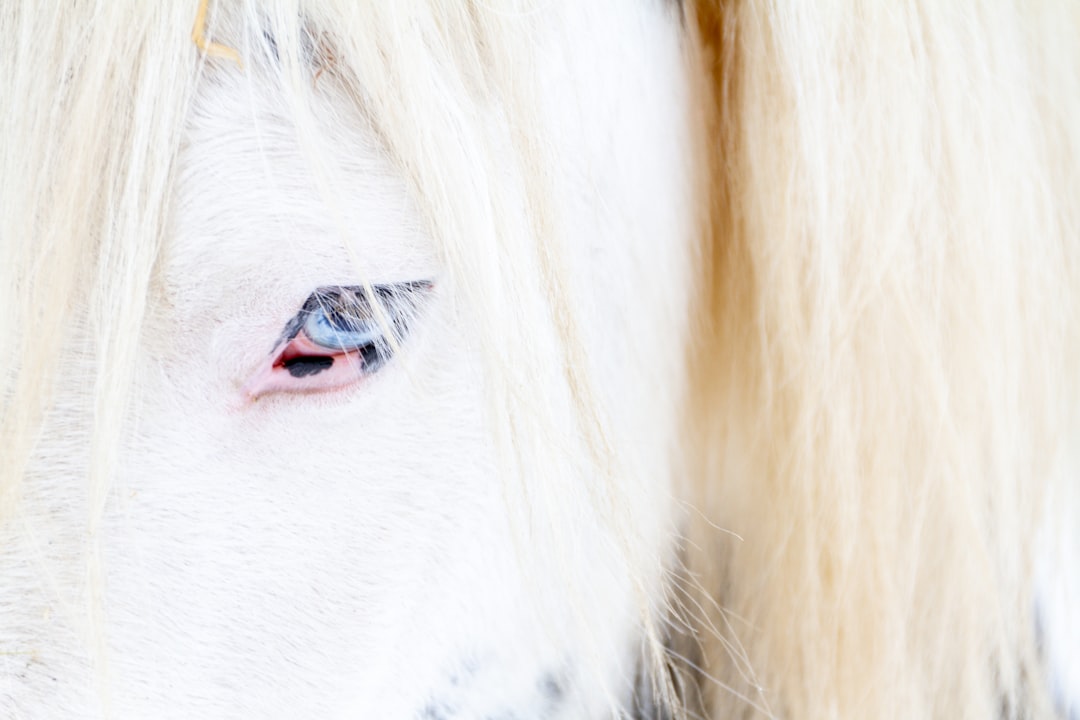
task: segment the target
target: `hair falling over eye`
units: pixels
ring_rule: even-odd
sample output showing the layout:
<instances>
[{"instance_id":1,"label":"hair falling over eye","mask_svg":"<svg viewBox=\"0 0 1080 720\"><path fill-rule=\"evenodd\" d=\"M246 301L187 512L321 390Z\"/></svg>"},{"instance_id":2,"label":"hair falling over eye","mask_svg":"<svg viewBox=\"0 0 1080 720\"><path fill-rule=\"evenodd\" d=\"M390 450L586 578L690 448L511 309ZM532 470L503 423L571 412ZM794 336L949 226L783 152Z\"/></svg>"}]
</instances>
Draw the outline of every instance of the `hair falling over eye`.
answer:
<instances>
[{"instance_id":1,"label":"hair falling over eye","mask_svg":"<svg viewBox=\"0 0 1080 720\"><path fill-rule=\"evenodd\" d=\"M83 642L108 715L110 670L100 543L119 450L138 412L139 350L170 236L177 159L198 88L272 81L292 113L301 148L318 148L320 97L349 102L405 182L443 263L437 278L479 359L485 413L523 566L548 569L571 620L549 632L584 636L578 667L589 668L611 650L587 622L596 597L593 575L565 570L565 559L596 551L597 571L618 577L635 612L643 681L659 716L826 718L1050 718L1079 712L1052 676L1069 643L1039 631L1041 562L1076 557L1080 317L1080 12L1072 3L795 3L706 0L680 3L689 140L693 275L688 288L665 287L657 296L693 292L691 318L671 312L648 333L686 324L680 346L662 345L671 371L635 388L677 419L646 434L679 433L665 448L666 468L644 467L603 381L624 367L596 368L590 356L590 306L573 302L581 282L570 260L585 234L566 208L598 191L601 176L572 167L549 139L589 120L544 105L576 18L624 11L618 3L428 0L424 2L312 0L70 3L48 9L38 0L13 0L0 6L0 100L0 139L0 530L29 527L22 495L40 436L65 381L79 385L85 432L70 440L86 470L72 471L71 504L87 508L74 553L85 556ZM354 251L356 284L316 284L244 391L252 399L269 392L348 387L394 358L435 290L428 280L375 284ZM304 155L335 222L346 205L328 151ZM620 155L602 181L614 187L654 171ZM630 702L604 677L584 674L617 713ZM602 527L600 548L581 548L574 532L588 520ZM1073 594L1044 593L1074 616ZM597 272L588 282L616 288L623 279ZM38 522L36 541L49 548L49 522ZM691 509L669 519L666 500ZM668 257L638 259L664 268Z\"/></svg>"},{"instance_id":2,"label":"hair falling over eye","mask_svg":"<svg viewBox=\"0 0 1080 720\"><path fill-rule=\"evenodd\" d=\"M1047 531L1074 547L1077 506L1064 502L1076 472L1069 448L1077 443L1078 261L1080 212L1073 189L1080 177L1080 53L1069 39L1080 27L1080 14L1065 5L964 7L927 1L898 6L795 7L779 3L703 2L696 19L712 94L710 236L703 302L710 332L696 353L691 431L700 448L693 500L702 518L732 532L724 536L700 521L690 530L688 568L721 607L708 614L720 637L703 641L701 666L730 685L707 688L705 701L716 717L1034 718L1068 714L1068 700L1058 692L1053 647L1069 642L1067 623L1041 638L1036 635L1040 588L1035 571L1045 557Z\"/></svg>"}]
</instances>

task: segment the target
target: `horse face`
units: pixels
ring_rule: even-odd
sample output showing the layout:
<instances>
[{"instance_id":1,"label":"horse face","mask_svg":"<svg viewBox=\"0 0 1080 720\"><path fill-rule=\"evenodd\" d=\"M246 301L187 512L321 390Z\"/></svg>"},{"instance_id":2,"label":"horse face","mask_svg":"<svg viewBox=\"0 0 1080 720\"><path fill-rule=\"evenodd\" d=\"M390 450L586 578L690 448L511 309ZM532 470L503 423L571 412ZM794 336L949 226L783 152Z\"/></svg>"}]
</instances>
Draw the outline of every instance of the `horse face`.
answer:
<instances>
[{"instance_id":1,"label":"horse face","mask_svg":"<svg viewBox=\"0 0 1080 720\"><path fill-rule=\"evenodd\" d=\"M637 663L640 594L605 522L593 511L585 488L556 483L562 516L524 507L516 481L505 476L491 428L480 347L458 299L462 278L451 274L405 179L352 106L330 91L317 102L318 131L301 136L271 72L216 67L201 84L179 159L172 234L162 256L143 340L136 423L120 454L118 479L103 533L109 665L106 684L118 716L399 717L593 717L628 699ZM645 5L612 18L584 11L557 49L570 53L541 83L554 134L559 209L565 214L567 304L574 309L611 441L626 448L647 484L627 492L642 545L660 559L665 550L668 459L681 376L691 245L687 102L677 21L669 9ZM94 689L69 682L48 702L66 711L94 705ZM84 662L58 653L44 659L50 673L69 681L85 671ZM528 523L553 528L566 545L542 549ZM362 339L332 347L346 331ZM44 694L44 674L26 682ZM331 158L333 167L313 165L312 157Z\"/></svg>"},{"instance_id":2,"label":"horse face","mask_svg":"<svg viewBox=\"0 0 1080 720\"><path fill-rule=\"evenodd\" d=\"M206 709L239 705L256 714L276 715L284 708L330 716L344 707L369 718L499 711L500 707L542 707L562 684L567 661L551 648L542 650L529 630L537 624L510 550L499 485L481 417L481 396L467 337L456 330L436 253L404 186L370 137L358 128L326 127L340 153L342 221L351 241L346 249L273 86L222 80L206 82L193 116L178 182L176 233L162 268L162 304L151 321L143 418L129 457L127 518L115 524L116 546L133 549L109 554L110 583L123 598L140 598L116 624L117 658L137 661L120 676L151 676L155 686L212 687ZM365 279L379 288L429 281L385 365L376 369L361 358L336 358L346 375L343 384L323 388L319 373L293 377L275 361L308 300L319 288L360 287ZM136 628L150 606L166 633L151 649ZM269 368L294 384L259 383ZM485 687L483 706L472 697ZM328 118L343 108L325 105Z\"/></svg>"}]
</instances>

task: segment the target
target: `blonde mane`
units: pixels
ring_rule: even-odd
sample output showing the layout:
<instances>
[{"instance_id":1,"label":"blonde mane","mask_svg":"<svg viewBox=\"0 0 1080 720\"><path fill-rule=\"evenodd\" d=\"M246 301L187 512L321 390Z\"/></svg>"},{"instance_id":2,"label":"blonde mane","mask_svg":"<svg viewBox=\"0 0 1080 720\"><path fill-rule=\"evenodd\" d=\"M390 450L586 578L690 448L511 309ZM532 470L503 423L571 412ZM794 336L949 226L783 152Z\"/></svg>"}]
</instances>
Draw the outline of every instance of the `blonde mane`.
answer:
<instances>
[{"instance_id":1,"label":"blonde mane","mask_svg":"<svg viewBox=\"0 0 1080 720\"><path fill-rule=\"evenodd\" d=\"M276 52L284 94L329 207L343 207L318 105L328 95L353 105L399 171L435 244L483 364L487 420L505 476L504 492L525 565L555 569L577 552L574 518L598 516L607 536L596 557L625 575L642 636L643 687L675 716L722 718L1050 718L1070 711L1051 665L1070 641L1039 636L1040 592L1075 612L1078 598L1038 564L1076 562L1080 410L1080 11L1068 4L827 3L815 9L771 2L706 0L681 6L690 121L685 144L701 166L686 182L699 262L691 288L692 315L670 314L657 342L671 342L668 384L654 392L666 433L678 434L665 468L640 459L598 385L606 370L587 355L584 309L572 306L571 234L554 147L544 139L572 123L543 102L537 70L555 61L536 38L559 38L577 13L619 12L618 3L478 2L244 2L211 4L207 36L237 51L247 71L267 72L258 58ZM138 417L138 350L169 235L178 156L199 84L224 82L188 35L195 3L76 3L49 11L29 0L0 7L0 98L7 109L0 123L0 548L29 536L45 557L54 540L80 554L83 640L107 708L109 674L100 539L119 451ZM23 501L26 484L47 474L72 477L69 503L86 518L74 541ZM589 607L592 577L565 572L566 604ZM42 437L69 431L70 458L40 457ZM585 608L570 623L588 636ZM587 651L598 658L609 648L597 637Z\"/></svg>"},{"instance_id":2,"label":"blonde mane","mask_svg":"<svg viewBox=\"0 0 1080 720\"><path fill-rule=\"evenodd\" d=\"M714 102L709 276L703 301L707 339L695 356L696 382L702 390L690 419L701 465L688 491L699 510L688 562L721 604L713 621L720 637L704 646L705 666L738 692L704 684L715 717L924 718L1048 717L1054 714L1035 630L1035 554L1043 514L1075 514L1077 419L1080 142L1080 55L1071 39L1080 28L1080 14L1068 4L959 6L928 1L898 5L855 3L798 8L775 3L705 2L698 17ZM702 516L731 532L722 535L700 521Z\"/></svg>"}]
</instances>

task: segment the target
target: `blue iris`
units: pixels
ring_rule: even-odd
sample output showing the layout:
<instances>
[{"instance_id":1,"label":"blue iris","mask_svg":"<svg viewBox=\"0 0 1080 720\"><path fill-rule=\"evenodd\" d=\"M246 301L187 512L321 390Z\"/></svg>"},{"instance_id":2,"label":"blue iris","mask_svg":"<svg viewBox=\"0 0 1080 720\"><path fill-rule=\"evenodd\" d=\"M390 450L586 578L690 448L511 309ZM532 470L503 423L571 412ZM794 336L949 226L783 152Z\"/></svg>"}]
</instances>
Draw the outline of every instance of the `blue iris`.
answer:
<instances>
[{"instance_id":1,"label":"blue iris","mask_svg":"<svg viewBox=\"0 0 1080 720\"><path fill-rule=\"evenodd\" d=\"M356 308L346 308L328 307L324 305L310 312L303 326L303 330L313 342L328 349L350 351L374 344L382 338L383 333L376 318L370 315L363 317L354 312Z\"/></svg>"},{"instance_id":2,"label":"blue iris","mask_svg":"<svg viewBox=\"0 0 1080 720\"><path fill-rule=\"evenodd\" d=\"M311 341L329 350L343 352L360 351L366 361L386 361L391 345L385 337L385 330L389 327L399 342L404 339L409 323L434 285L429 280L372 286L371 293L382 309L386 323L381 323L368 294L361 286L332 286L319 288L309 296L300 312L286 328L285 337L291 338L303 330Z\"/></svg>"}]
</instances>

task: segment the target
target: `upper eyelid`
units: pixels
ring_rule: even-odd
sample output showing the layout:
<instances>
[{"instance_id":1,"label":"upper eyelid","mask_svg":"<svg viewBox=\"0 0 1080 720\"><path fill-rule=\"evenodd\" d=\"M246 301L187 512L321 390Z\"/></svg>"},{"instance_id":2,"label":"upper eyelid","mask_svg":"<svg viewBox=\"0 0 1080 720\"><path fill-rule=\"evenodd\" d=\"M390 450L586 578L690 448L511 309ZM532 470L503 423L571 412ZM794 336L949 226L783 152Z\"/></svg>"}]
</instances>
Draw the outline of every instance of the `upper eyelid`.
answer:
<instances>
[{"instance_id":1,"label":"upper eyelid","mask_svg":"<svg viewBox=\"0 0 1080 720\"><path fill-rule=\"evenodd\" d=\"M318 288L308 296L300 310L287 324L282 334L281 342L291 340L297 336L312 315L319 312L329 313L348 308L363 309L364 314L370 314L373 320L377 320L377 315L371 307L371 299L365 286L324 286ZM416 313L435 284L430 280L418 280L369 286L386 315L386 319L395 333L400 333L405 329L401 326ZM364 317L358 313L357 318Z\"/></svg>"}]
</instances>

